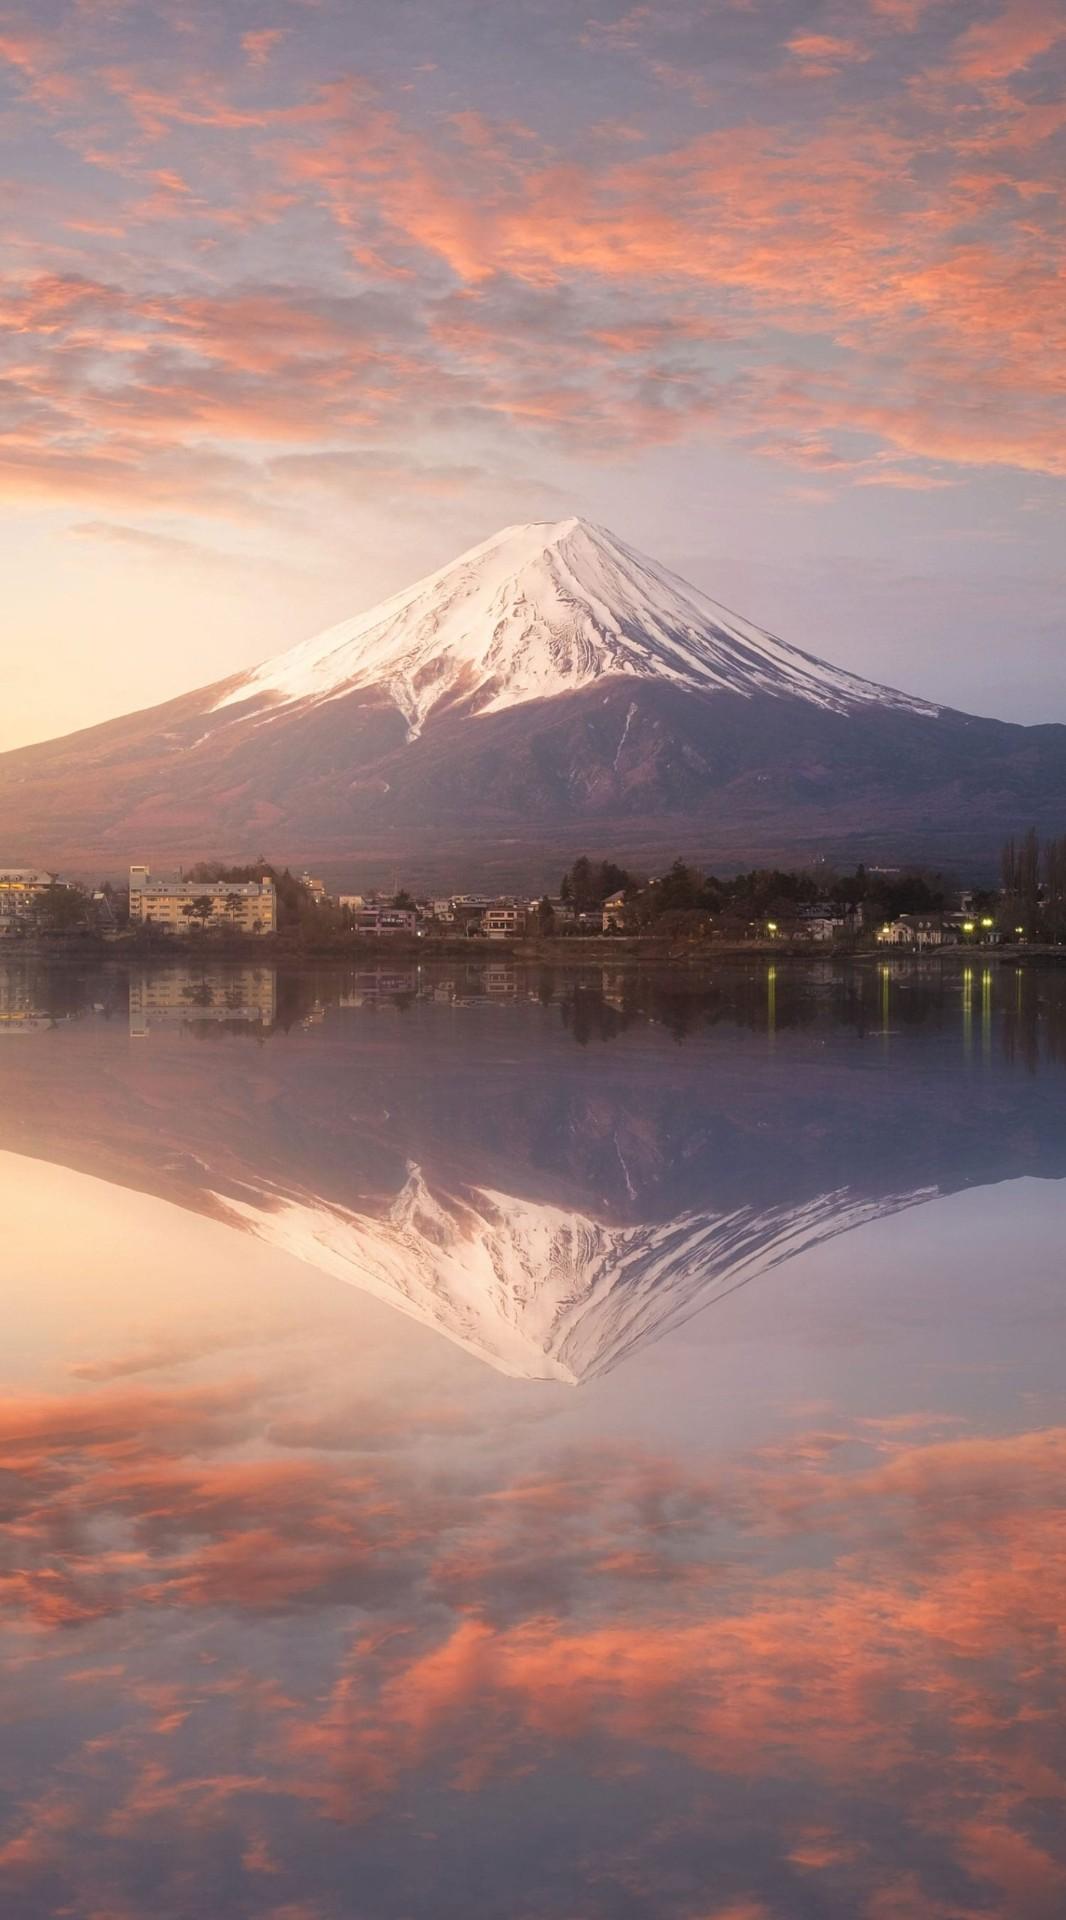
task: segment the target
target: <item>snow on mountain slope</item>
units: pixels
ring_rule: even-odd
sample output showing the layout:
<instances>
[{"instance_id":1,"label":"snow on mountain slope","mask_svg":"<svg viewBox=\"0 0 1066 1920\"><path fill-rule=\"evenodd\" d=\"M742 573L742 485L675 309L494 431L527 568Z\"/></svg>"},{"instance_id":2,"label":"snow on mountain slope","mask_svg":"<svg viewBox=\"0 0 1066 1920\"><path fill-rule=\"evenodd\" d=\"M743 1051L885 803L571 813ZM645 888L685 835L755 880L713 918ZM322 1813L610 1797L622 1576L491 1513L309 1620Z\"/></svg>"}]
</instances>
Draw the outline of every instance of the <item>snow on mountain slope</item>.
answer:
<instances>
[{"instance_id":1,"label":"snow on mountain slope","mask_svg":"<svg viewBox=\"0 0 1066 1920\"><path fill-rule=\"evenodd\" d=\"M239 1223L273 1246L376 1296L509 1376L577 1384L606 1372L637 1347L682 1323L713 1297L786 1261L806 1248L869 1221L936 1197L936 1187L875 1199L862 1199L845 1189L817 1196L803 1206L686 1213L667 1223L618 1226L486 1189L471 1188L461 1197L435 1192L412 1163L405 1187L382 1216L356 1214L312 1196L267 1189L253 1199L212 1196Z\"/></svg>"},{"instance_id":2,"label":"snow on mountain slope","mask_svg":"<svg viewBox=\"0 0 1066 1920\"><path fill-rule=\"evenodd\" d=\"M876 705L932 716L938 708L849 674L758 629L598 527L575 519L510 527L400 594L261 665L229 689L213 711L267 695L275 713L332 700L359 688L386 688L415 739L438 703L463 697L482 714L583 688L606 674L665 680L693 689L797 698L836 712Z\"/></svg>"}]
</instances>

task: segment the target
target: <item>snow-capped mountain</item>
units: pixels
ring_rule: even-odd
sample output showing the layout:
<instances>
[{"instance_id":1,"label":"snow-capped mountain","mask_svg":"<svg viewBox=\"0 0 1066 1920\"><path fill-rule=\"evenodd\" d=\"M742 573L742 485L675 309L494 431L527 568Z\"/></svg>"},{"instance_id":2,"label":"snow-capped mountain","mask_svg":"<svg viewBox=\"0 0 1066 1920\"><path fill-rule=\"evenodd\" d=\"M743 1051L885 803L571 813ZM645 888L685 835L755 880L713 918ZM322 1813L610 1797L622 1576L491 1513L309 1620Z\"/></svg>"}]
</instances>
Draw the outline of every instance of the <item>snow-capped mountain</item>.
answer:
<instances>
[{"instance_id":1,"label":"snow-capped mountain","mask_svg":"<svg viewBox=\"0 0 1066 1920\"><path fill-rule=\"evenodd\" d=\"M1059 834L1066 809L1066 726L1019 727L943 709L857 677L766 633L599 528L571 519L509 528L403 593L252 671L67 738L0 755L0 845L17 863L116 871L129 862L254 857L323 865L337 881L376 883L401 871L409 882L545 886L577 852L603 852L650 870L681 852L710 866L829 857L990 863L1003 835L1029 827Z\"/></svg>"},{"instance_id":2,"label":"snow-capped mountain","mask_svg":"<svg viewBox=\"0 0 1066 1920\"><path fill-rule=\"evenodd\" d=\"M376 608L297 646L243 677L218 700L218 712L263 695L278 704L272 711L338 699L358 688L383 687L403 714L409 739L416 739L435 709L458 698L468 701L472 712L491 714L524 702L573 693L607 676L631 676L700 691L797 698L836 712L876 704L932 716L937 708L848 674L767 634L644 557L602 528L574 519L509 527Z\"/></svg>"}]
</instances>

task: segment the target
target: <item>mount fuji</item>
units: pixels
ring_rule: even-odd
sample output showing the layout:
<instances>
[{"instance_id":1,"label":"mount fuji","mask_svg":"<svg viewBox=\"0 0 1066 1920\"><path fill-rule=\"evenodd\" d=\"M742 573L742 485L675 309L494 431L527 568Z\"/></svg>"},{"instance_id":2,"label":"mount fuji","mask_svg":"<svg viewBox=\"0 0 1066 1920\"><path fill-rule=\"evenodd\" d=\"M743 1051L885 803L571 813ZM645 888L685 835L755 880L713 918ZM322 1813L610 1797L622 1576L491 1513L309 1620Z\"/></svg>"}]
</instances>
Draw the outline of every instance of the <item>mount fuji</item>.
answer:
<instances>
[{"instance_id":1,"label":"mount fuji","mask_svg":"<svg viewBox=\"0 0 1066 1920\"><path fill-rule=\"evenodd\" d=\"M393 598L252 670L151 709L61 739L0 755L0 839L10 859L120 865L129 858L270 857L348 867L372 879L401 865L408 878L509 876L538 886L585 844L637 863L684 853L707 862L831 857L989 858L1000 836L1030 825L1061 832L1066 811L1066 726L1025 727L969 716L862 679L769 635L602 529L574 518L508 528Z\"/></svg>"},{"instance_id":2,"label":"mount fuji","mask_svg":"<svg viewBox=\"0 0 1066 1920\"><path fill-rule=\"evenodd\" d=\"M473 713L495 713L525 702L572 694L614 676L670 684L694 691L797 698L838 713L874 703L932 715L937 709L845 673L762 632L602 530L574 518L553 524L512 526L371 612L328 631L244 676L218 703L220 710L262 695L275 703L274 716L302 703L332 701L363 687L384 687L405 719L408 741L419 737L428 719L461 701Z\"/></svg>"}]
</instances>

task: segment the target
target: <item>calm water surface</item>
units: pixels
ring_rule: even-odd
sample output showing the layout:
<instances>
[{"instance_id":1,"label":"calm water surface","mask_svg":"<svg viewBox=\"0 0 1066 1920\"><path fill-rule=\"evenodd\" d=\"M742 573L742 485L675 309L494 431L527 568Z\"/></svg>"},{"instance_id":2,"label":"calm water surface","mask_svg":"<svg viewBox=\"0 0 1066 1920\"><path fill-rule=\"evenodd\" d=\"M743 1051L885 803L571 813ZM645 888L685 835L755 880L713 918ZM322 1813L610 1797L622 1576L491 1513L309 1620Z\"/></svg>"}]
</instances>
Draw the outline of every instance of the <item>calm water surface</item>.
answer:
<instances>
[{"instance_id":1,"label":"calm water surface","mask_svg":"<svg viewBox=\"0 0 1066 1920\"><path fill-rule=\"evenodd\" d=\"M1008 969L742 968L702 981L520 973L501 965L291 974L260 968L89 971L0 962L0 1175L5 1346L0 1448L4 1649L0 1904L7 1920L829 1920L1052 1920L1066 1912L1062 1621L1066 1615L1066 1420L1061 1375L1066 1294L1066 974Z\"/></svg>"}]
</instances>

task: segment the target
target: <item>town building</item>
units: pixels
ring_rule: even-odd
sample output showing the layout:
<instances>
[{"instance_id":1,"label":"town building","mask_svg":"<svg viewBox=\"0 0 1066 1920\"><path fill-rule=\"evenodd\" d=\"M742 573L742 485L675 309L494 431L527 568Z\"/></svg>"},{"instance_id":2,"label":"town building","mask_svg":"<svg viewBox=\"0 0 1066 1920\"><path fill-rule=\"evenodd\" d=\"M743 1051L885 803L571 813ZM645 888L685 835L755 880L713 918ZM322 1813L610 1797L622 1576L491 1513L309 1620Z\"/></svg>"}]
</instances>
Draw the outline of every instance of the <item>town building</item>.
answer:
<instances>
[{"instance_id":1,"label":"town building","mask_svg":"<svg viewBox=\"0 0 1066 1920\"><path fill-rule=\"evenodd\" d=\"M458 894L447 897L437 897L430 902L431 916L438 924L452 928L461 935L470 936L481 932L484 915L493 903L487 896L472 894Z\"/></svg>"},{"instance_id":2,"label":"town building","mask_svg":"<svg viewBox=\"0 0 1066 1920\"><path fill-rule=\"evenodd\" d=\"M373 905L369 905L354 911L353 924L357 932L390 935L402 934L415 935L418 929L418 914L415 910Z\"/></svg>"},{"instance_id":3,"label":"town building","mask_svg":"<svg viewBox=\"0 0 1066 1920\"><path fill-rule=\"evenodd\" d=\"M943 915L904 914L880 927L876 933L877 944L884 946L902 946L923 949L958 944L959 928Z\"/></svg>"},{"instance_id":4,"label":"town building","mask_svg":"<svg viewBox=\"0 0 1066 1920\"><path fill-rule=\"evenodd\" d=\"M273 881L268 875L255 882L191 881L167 879L153 879L147 866L130 866L130 921L176 935L188 935L196 931L227 929L259 936L275 932L277 925L277 897Z\"/></svg>"},{"instance_id":5,"label":"town building","mask_svg":"<svg viewBox=\"0 0 1066 1920\"><path fill-rule=\"evenodd\" d=\"M602 904L601 915L601 928L604 933L622 929L625 923L628 903L626 889L620 889L605 898Z\"/></svg>"},{"instance_id":6,"label":"town building","mask_svg":"<svg viewBox=\"0 0 1066 1920\"><path fill-rule=\"evenodd\" d=\"M42 896L54 883L54 877L49 873L32 869L0 867L0 937L13 935L23 931L34 918L40 905Z\"/></svg>"},{"instance_id":7,"label":"town building","mask_svg":"<svg viewBox=\"0 0 1066 1920\"><path fill-rule=\"evenodd\" d=\"M536 919L546 899L554 922L570 924L574 917L572 903L562 900L561 896L542 893L529 899L527 904L529 919Z\"/></svg>"},{"instance_id":8,"label":"town building","mask_svg":"<svg viewBox=\"0 0 1066 1920\"><path fill-rule=\"evenodd\" d=\"M794 929L790 929L794 937L805 938L817 943L829 942L851 932L857 932L862 920L854 907L842 909L825 902L818 902L800 907Z\"/></svg>"},{"instance_id":9,"label":"town building","mask_svg":"<svg viewBox=\"0 0 1066 1920\"><path fill-rule=\"evenodd\" d=\"M498 940L523 937L526 931L527 917L526 909L512 902L498 902L488 907L483 914L481 922L482 930L489 939Z\"/></svg>"}]
</instances>

